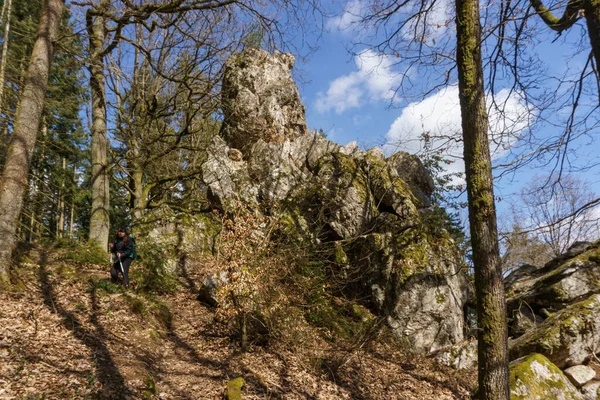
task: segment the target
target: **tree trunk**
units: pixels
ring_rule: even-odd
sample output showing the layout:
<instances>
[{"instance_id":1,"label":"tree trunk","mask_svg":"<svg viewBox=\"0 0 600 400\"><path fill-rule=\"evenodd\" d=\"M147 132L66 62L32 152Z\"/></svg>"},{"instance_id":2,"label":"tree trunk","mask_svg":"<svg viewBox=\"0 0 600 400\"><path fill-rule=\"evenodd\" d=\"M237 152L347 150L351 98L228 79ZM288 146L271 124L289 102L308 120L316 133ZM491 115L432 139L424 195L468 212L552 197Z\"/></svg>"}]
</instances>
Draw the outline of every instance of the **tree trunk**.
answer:
<instances>
[{"instance_id":1,"label":"tree trunk","mask_svg":"<svg viewBox=\"0 0 600 400\"><path fill-rule=\"evenodd\" d=\"M61 186L59 190L58 209L58 215L56 231L56 236L62 239L63 235L65 224L65 190L66 168L66 159L64 156L62 159L62 168L61 173L62 177Z\"/></svg>"},{"instance_id":2,"label":"tree trunk","mask_svg":"<svg viewBox=\"0 0 600 400\"><path fill-rule=\"evenodd\" d=\"M10 30L10 25L12 0L7 0L4 5L6 8L6 21L4 34L4 38L2 50L2 57L0 65L0 115L2 114L3 108L3 99L5 83L5 71L7 59L8 43L9 36ZM3 15L5 10L3 7ZM3 122L6 123L6 121Z\"/></svg>"},{"instance_id":3,"label":"tree trunk","mask_svg":"<svg viewBox=\"0 0 600 400\"><path fill-rule=\"evenodd\" d=\"M599 77L600 61L600 0L584 0L583 6L590 42L595 60L596 74Z\"/></svg>"},{"instance_id":4,"label":"tree trunk","mask_svg":"<svg viewBox=\"0 0 600 400\"><path fill-rule=\"evenodd\" d=\"M69 238L73 240L73 234L74 230L73 226L74 224L75 210L75 199L74 201L75 196L72 194L70 209L69 230ZM73 167L73 182L77 182L77 178L76 174L77 168L75 164Z\"/></svg>"},{"instance_id":5,"label":"tree trunk","mask_svg":"<svg viewBox=\"0 0 600 400\"><path fill-rule=\"evenodd\" d=\"M0 192L0 284L9 284L8 271L11 260L15 235L23 201L23 195L27 185L27 178L43 110L47 86L54 41L58 32L64 0L46 0L41 17L36 40L33 49L26 79L15 123L15 128L8 149L6 163L3 173L2 186Z\"/></svg>"},{"instance_id":6,"label":"tree trunk","mask_svg":"<svg viewBox=\"0 0 600 400\"><path fill-rule=\"evenodd\" d=\"M90 83L92 94L92 140L91 144L92 162L92 204L90 226L90 239L102 248L107 250L109 231L109 209L110 205L109 198L109 180L107 154L108 146L106 116L106 101L103 57L100 53L103 49L105 37L105 22L103 17L97 16L88 18L88 29L91 57L90 68Z\"/></svg>"},{"instance_id":7,"label":"tree trunk","mask_svg":"<svg viewBox=\"0 0 600 400\"><path fill-rule=\"evenodd\" d=\"M478 346L479 398L487 400L508 400L510 392L508 369L506 308L499 253L492 177L488 138L488 118L486 110L481 55L481 32L479 6L478 0L456 0L457 42L457 60L459 88L464 146L464 156L468 196L470 230L475 271L475 282L477 301L478 331Z\"/></svg>"}]
</instances>

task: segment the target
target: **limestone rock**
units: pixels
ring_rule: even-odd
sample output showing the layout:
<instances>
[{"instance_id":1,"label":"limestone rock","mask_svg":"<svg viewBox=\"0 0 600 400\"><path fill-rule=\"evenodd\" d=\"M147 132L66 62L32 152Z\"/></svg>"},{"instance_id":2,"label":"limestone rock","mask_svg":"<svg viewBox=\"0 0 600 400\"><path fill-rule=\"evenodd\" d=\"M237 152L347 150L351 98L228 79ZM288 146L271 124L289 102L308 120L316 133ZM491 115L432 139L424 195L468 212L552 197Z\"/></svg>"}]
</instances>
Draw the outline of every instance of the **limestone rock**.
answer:
<instances>
[{"instance_id":1,"label":"limestone rock","mask_svg":"<svg viewBox=\"0 0 600 400\"><path fill-rule=\"evenodd\" d=\"M242 160L232 159L229 155L230 149L221 137L215 136L209 147L207 160L202 166L204 183L208 186L210 196L215 204L219 205L222 209L235 209L239 203L251 206L258 206L258 188L252 183L249 175L247 163Z\"/></svg>"},{"instance_id":2,"label":"limestone rock","mask_svg":"<svg viewBox=\"0 0 600 400\"><path fill-rule=\"evenodd\" d=\"M216 291L222 286L229 283L229 274L226 272L220 272L215 274L211 274L204 277L197 298L200 301L214 307L218 305L218 300L216 295Z\"/></svg>"},{"instance_id":3,"label":"limestone rock","mask_svg":"<svg viewBox=\"0 0 600 400\"><path fill-rule=\"evenodd\" d=\"M477 341L471 340L469 341L462 342L456 345L441 349L434 353L434 359L439 363L453 368L457 370L470 369L477 367Z\"/></svg>"},{"instance_id":4,"label":"limestone rock","mask_svg":"<svg viewBox=\"0 0 600 400\"><path fill-rule=\"evenodd\" d=\"M576 302L586 299L591 295L598 292L600 285L600 241L592 244L587 243L574 247L564 255L552 260L542 268L536 268L532 266L523 266L512 273L505 281L507 292L507 305L509 316L514 316L525 306L534 313L536 321L542 314L543 310L556 311ZM510 330L513 336L517 336L523 333L523 329ZM533 320L534 314L528 319Z\"/></svg>"},{"instance_id":5,"label":"limestone rock","mask_svg":"<svg viewBox=\"0 0 600 400\"><path fill-rule=\"evenodd\" d=\"M350 156L339 153L332 153L322 157L316 170L316 182L314 186L317 191L316 193L322 205L323 214L326 218L324 222L329 226L338 238L347 238L356 237L366 230L369 224L378 214L375 198L370 190L369 183L366 176L361 169L359 161Z\"/></svg>"},{"instance_id":6,"label":"limestone rock","mask_svg":"<svg viewBox=\"0 0 600 400\"><path fill-rule=\"evenodd\" d=\"M583 386L581 390L583 394L584 400L595 400L600 399L600 381L592 381L594 382L590 382Z\"/></svg>"},{"instance_id":7,"label":"limestone rock","mask_svg":"<svg viewBox=\"0 0 600 400\"><path fill-rule=\"evenodd\" d=\"M542 353L560 368L581 364L591 358L591 351L600 349L600 335L596 334L600 331L600 295L596 294L591 296L586 300L579 302L553 314L540 325L509 343L511 360L533 352Z\"/></svg>"},{"instance_id":8,"label":"limestone rock","mask_svg":"<svg viewBox=\"0 0 600 400\"><path fill-rule=\"evenodd\" d=\"M509 326L510 333L514 336L519 336L534 328L545 320L541 316L534 313L532 309L529 305L525 303L521 303L521 306L517 309L511 310L509 321L510 321Z\"/></svg>"},{"instance_id":9,"label":"limestone rock","mask_svg":"<svg viewBox=\"0 0 600 400\"><path fill-rule=\"evenodd\" d=\"M249 145L260 139L266 142L278 142L298 137L307 133L304 107L301 102L299 92L290 74L294 64L294 56L289 53L276 53L272 55L263 50L248 49L243 52L233 56L226 62L222 88L224 117L221 134L230 146L243 151Z\"/></svg>"},{"instance_id":10,"label":"limestone rock","mask_svg":"<svg viewBox=\"0 0 600 400\"><path fill-rule=\"evenodd\" d=\"M280 54L271 56L259 50L250 50L227 61L223 87L224 115L222 134L225 139L215 138L208 152L209 156L202 168L211 201L223 209L230 211L238 204L277 218L279 234L299 244L310 243L319 252L331 255L331 259L324 260L345 284L346 295L358 299L386 320L398 337L417 353L425 353L461 342L464 338L463 307L466 301L467 282L461 270L455 244L443 228L427 226L426 214L434 184L417 157L402 153L387 159L379 148L362 151L355 142L340 146L313 132L307 132L303 109L290 75L293 58Z\"/></svg>"},{"instance_id":11,"label":"limestone rock","mask_svg":"<svg viewBox=\"0 0 600 400\"><path fill-rule=\"evenodd\" d=\"M375 233L361 236L351 241L345 241L343 247L351 265L361 267L349 268L348 281L360 282L360 287L352 287L355 296L363 295L370 297L374 307L380 314L385 315L388 323L395 335L416 353L428 353L461 342L464 338L464 326L463 309L467 294L465 277L459 272L459 265L441 239L439 243L430 243L427 238L410 229L401 234Z\"/></svg>"},{"instance_id":12,"label":"limestone rock","mask_svg":"<svg viewBox=\"0 0 600 400\"><path fill-rule=\"evenodd\" d=\"M510 363L510 372L511 400L548 400L552 399L561 400L583 400L583 396L577 389L568 379L557 366L553 364L543 355L535 353L516 360Z\"/></svg>"},{"instance_id":13,"label":"limestone rock","mask_svg":"<svg viewBox=\"0 0 600 400\"><path fill-rule=\"evenodd\" d=\"M388 158L386 162L392 169L397 176L407 183L411 188L414 194L425 207L430 206L432 195L435 187L432 177L417 156L400 151Z\"/></svg>"},{"instance_id":14,"label":"limestone rock","mask_svg":"<svg viewBox=\"0 0 600 400\"><path fill-rule=\"evenodd\" d=\"M249 165L249 172L253 180L258 186L258 193L261 203L273 204L277 201L285 200L290 194L299 189L308 179L308 171L305 166L306 156L308 149L303 146L304 142L296 141L291 142L289 141L267 143L259 139L252 147L248 163Z\"/></svg>"},{"instance_id":15,"label":"limestone rock","mask_svg":"<svg viewBox=\"0 0 600 400\"><path fill-rule=\"evenodd\" d=\"M564 373L576 387L581 387L596 377L596 373L591 367L583 365L576 365L568 368L563 371Z\"/></svg>"}]
</instances>

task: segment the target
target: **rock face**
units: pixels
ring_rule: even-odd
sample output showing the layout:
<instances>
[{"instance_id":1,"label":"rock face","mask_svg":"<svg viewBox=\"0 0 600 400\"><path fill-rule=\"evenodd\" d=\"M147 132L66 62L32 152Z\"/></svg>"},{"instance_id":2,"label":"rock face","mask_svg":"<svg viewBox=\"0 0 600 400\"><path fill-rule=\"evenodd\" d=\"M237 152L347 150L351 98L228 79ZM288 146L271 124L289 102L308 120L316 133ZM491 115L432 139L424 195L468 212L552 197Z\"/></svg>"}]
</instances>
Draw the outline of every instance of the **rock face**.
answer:
<instances>
[{"instance_id":1,"label":"rock face","mask_svg":"<svg viewBox=\"0 0 600 400\"><path fill-rule=\"evenodd\" d=\"M511 343L511 357L518 357L534 351L544 354L553 362L561 368L580 364L592 358L594 353L600 353L600 336L596 333L600 328L600 286L600 242L594 243L579 243L565 254L549 262L542 268L536 269L530 266L521 267L526 273L518 269L507 278L507 292L509 316L511 320L510 329L513 339Z\"/></svg>"},{"instance_id":2,"label":"rock face","mask_svg":"<svg viewBox=\"0 0 600 400\"><path fill-rule=\"evenodd\" d=\"M534 353L526 357L521 358L514 361L510 364L511 400L543 400L547 399L578 400L583 400L583 396L564 374L543 355Z\"/></svg>"},{"instance_id":3,"label":"rock face","mask_svg":"<svg viewBox=\"0 0 600 400\"><path fill-rule=\"evenodd\" d=\"M286 53L271 55L264 50L248 49L245 53L233 56L226 62L222 88L224 119L221 135L226 138L231 147L242 150L259 139L265 142L280 142L298 137L307 133L304 108L297 88L291 77L290 73L295 61L293 55Z\"/></svg>"},{"instance_id":4,"label":"rock face","mask_svg":"<svg viewBox=\"0 0 600 400\"><path fill-rule=\"evenodd\" d=\"M507 306L510 322L509 357L514 359L536 353L543 355L546 361L558 368L564 369L564 373L578 390L576 398L597 399L600 382L593 380L596 374L594 370L585 364L595 359L600 352L600 252L600 241L594 243L580 242L573 245L568 252L552 260L542 267L526 265L516 270L505 279L507 294ZM571 389L565 390L560 397L547 398L574 398Z\"/></svg>"},{"instance_id":5,"label":"rock face","mask_svg":"<svg viewBox=\"0 0 600 400\"><path fill-rule=\"evenodd\" d=\"M225 118L223 122L223 138L214 138L208 161L202 167L213 204L226 210L233 210L239 205L254 207L269 215L278 215L284 234L291 239L317 247L319 252L332 255L326 260L337 275L347 281L346 294L362 300L364 304L380 315L386 317L389 325L408 348L418 353L425 353L460 342L463 338L463 307L466 301L466 280L461 270L455 244L445 230L428 222L430 199L433 187L431 178L418 158L402 152L386 158L379 148L361 152L355 142L342 147L313 132L307 132L303 109L290 74L293 58L284 54L269 55L264 52L253 50L232 58L227 64L224 81ZM241 149L242 157L231 157L232 149Z\"/></svg>"},{"instance_id":6,"label":"rock face","mask_svg":"<svg viewBox=\"0 0 600 400\"><path fill-rule=\"evenodd\" d=\"M598 249L598 244L586 244L578 243L576 246L563 255L549 262L542 268L537 269L531 266L525 266L516 270L507 277L508 309L513 312L525 303L534 313L539 315L542 309L552 312L561 309L570 304L587 298L593 293L597 293L600 287L600 253Z\"/></svg>"}]
</instances>

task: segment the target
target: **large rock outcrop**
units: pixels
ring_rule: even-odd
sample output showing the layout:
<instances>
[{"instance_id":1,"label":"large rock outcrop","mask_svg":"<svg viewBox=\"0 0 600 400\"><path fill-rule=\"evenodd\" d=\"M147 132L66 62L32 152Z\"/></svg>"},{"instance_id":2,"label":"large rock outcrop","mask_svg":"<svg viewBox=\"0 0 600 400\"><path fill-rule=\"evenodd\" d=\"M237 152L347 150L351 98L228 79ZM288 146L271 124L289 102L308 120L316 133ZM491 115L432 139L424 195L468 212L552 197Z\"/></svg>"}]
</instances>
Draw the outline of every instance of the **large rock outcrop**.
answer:
<instances>
[{"instance_id":1,"label":"large rock outcrop","mask_svg":"<svg viewBox=\"0 0 600 400\"><path fill-rule=\"evenodd\" d=\"M566 253L552 260L542 267L524 266L514 272L506 278L507 297L511 336L510 351L511 357L519 357L533 351L543 354L559 367L563 368L584 363L594 358L600 351L600 264L600 241L593 243L577 243Z\"/></svg>"},{"instance_id":2,"label":"large rock outcrop","mask_svg":"<svg viewBox=\"0 0 600 400\"><path fill-rule=\"evenodd\" d=\"M330 254L331 270L347 281L346 293L361 300L375 312L387 318L390 328L415 352L426 353L463 340L463 307L466 301L466 280L461 270L455 244L445 230L428 222L430 199L433 188L431 177L417 157L401 152L387 158L379 148L362 152L354 142L342 147L313 132L307 132L302 107L289 71L293 63L292 55L270 55L260 51L250 51L230 59L225 72L224 97L226 105L222 136L214 139L203 171L212 201L223 209L232 210L241 204L259 209L269 215L277 214L286 235L291 239L317 246L322 254Z\"/></svg>"},{"instance_id":3,"label":"large rock outcrop","mask_svg":"<svg viewBox=\"0 0 600 400\"><path fill-rule=\"evenodd\" d=\"M305 108L301 102L298 90L289 73L294 66L294 56L288 53L277 53L272 55L263 50L248 49L244 53L232 56L226 63L222 88L224 119L221 133L232 147L242 150L259 139L265 142L279 142L304 135L308 131L305 120Z\"/></svg>"},{"instance_id":4,"label":"large rock outcrop","mask_svg":"<svg viewBox=\"0 0 600 400\"><path fill-rule=\"evenodd\" d=\"M512 399L580 398L594 400L599 398L600 381L588 363L596 363L600 354L600 241L592 243L577 242L565 253L541 266L523 265L505 278L510 335L509 346L509 356L511 363ZM475 342L465 342L438 351L434 356L440 363L460 369L475 367L476 357L470 357ZM567 385L561 369L572 383Z\"/></svg>"}]
</instances>

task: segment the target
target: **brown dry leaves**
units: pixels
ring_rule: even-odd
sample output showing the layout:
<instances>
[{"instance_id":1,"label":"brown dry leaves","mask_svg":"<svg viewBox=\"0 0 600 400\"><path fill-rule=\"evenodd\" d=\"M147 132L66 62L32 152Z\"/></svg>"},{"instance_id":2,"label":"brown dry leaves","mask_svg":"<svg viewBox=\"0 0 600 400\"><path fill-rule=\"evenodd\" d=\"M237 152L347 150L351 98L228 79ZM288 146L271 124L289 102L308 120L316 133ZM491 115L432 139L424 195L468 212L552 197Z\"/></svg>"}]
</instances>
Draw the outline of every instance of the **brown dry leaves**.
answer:
<instances>
[{"instance_id":1,"label":"brown dry leaves","mask_svg":"<svg viewBox=\"0 0 600 400\"><path fill-rule=\"evenodd\" d=\"M324 340L305 321L295 321L295 330L266 347L253 347L250 352L240 354L236 346L214 320L215 313L198 302L190 280L198 287L204 274L221 270L227 261L210 257L202 260L193 260L186 265L188 279L176 293L150 299L134 293L108 293L96 284L106 279L106 271L91 266L71 274L60 274L61 265L49 254L40 257L40 264L27 266L18 272L26 286L15 293L0 293L0 399L85 399L89 398L140 399L220 399L228 380L241 375L247 381L243 399L441 399L468 398L469 379L445 369L440 371L430 360L408 359L392 346L372 345L348 355ZM168 305L173 317L173 323L166 327L151 312L153 301ZM143 302L148 311L142 314L131 311L134 301ZM344 365L332 371L330 366L342 358ZM228 259L243 263L242 256ZM142 268L134 263L133 268Z\"/></svg>"}]
</instances>

